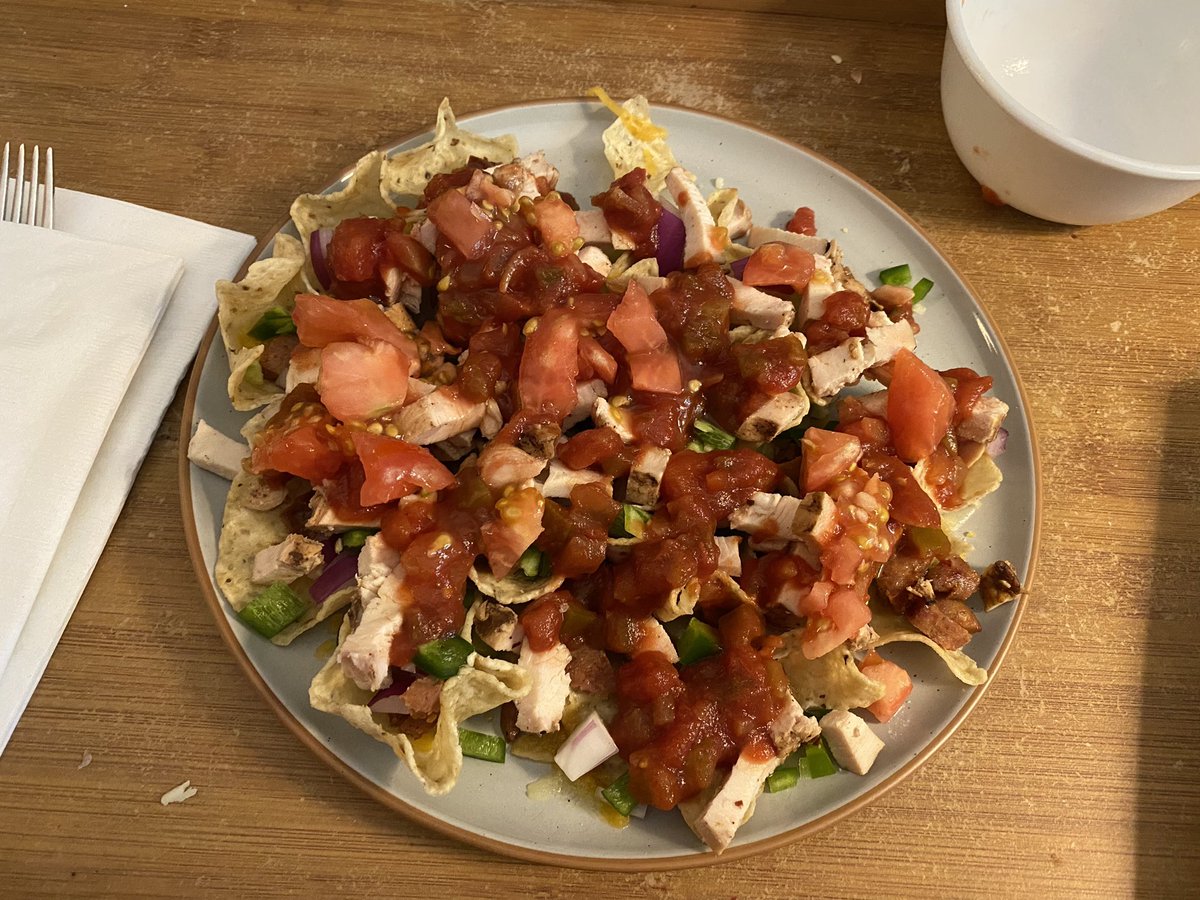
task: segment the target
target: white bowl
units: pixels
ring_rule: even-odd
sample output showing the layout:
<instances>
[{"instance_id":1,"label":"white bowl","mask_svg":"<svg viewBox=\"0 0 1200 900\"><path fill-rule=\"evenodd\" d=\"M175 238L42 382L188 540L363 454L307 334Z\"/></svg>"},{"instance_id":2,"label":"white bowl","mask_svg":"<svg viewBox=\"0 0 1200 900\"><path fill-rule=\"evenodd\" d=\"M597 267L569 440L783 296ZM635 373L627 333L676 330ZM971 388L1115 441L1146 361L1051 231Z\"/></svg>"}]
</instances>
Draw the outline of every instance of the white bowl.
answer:
<instances>
[{"instance_id":1,"label":"white bowl","mask_svg":"<svg viewBox=\"0 0 1200 900\"><path fill-rule=\"evenodd\" d=\"M955 150L975 179L1009 205L1043 219L1081 225L1125 221L1166 209L1200 192L1200 0L947 0L948 27L941 78L943 114Z\"/></svg>"}]
</instances>

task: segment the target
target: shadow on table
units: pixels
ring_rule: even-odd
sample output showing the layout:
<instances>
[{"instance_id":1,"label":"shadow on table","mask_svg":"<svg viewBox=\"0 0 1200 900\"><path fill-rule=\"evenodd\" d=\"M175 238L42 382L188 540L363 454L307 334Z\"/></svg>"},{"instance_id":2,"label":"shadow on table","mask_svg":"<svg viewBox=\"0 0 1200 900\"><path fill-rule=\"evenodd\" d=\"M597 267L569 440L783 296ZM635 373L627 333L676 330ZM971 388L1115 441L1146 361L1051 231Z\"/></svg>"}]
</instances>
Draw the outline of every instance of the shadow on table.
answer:
<instances>
[{"instance_id":1,"label":"shadow on table","mask_svg":"<svg viewBox=\"0 0 1200 900\"><path fill-rule=\"evenodd\" d=\"M1152 576L1147 597L1128 599L1144 605L1149 623L1144 648L1138 759L1137 838L1140 868L1136 875L1138 897L1195 896L1200 880L1200 381L1192 380L1179 385L1170 395L1159 470L1160 516L1155 526ZM1146 452L1131 446L1129 453Z\"/></svg>"}]
</instances>

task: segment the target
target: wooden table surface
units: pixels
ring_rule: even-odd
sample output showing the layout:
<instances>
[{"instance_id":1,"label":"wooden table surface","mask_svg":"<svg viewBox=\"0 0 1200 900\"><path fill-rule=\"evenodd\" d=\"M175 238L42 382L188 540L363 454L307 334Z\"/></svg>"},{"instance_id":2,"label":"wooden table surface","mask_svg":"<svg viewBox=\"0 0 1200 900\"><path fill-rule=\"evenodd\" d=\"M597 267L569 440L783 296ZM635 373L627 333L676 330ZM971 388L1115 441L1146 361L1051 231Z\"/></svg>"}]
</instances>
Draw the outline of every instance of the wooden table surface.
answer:
<instances>
[{"instance_id":1,"label":"wooden table surface","mask_svg":"<svg viewBox=\"0 0 1200 900\"><path fill-rule=\"evenodd\" d=\"M196 584L183 539L176 476L182 395L168 412L92 581L0 765L0 893L396 895L937 896L1165 896L1192 893L1200 876L1200 721L1195 639L1200 627L1200 359L1194 313L1200 280L1200 201L1135 223L1091 228L1060 227L988 205L953 153L940 118L938 81L944 25L937 0L834 4L772 2L470 2L466 0L57 0L28 0L0 12L0 136L55 146L61 184L262 235L301 189L317 185L381 141L425 126L444 93L461 113L524 99L577 95L592 84L734 116L815 148L865 178L913 215L973 282L1006 338L1025 383L1042 448L1044 512L1039 573L1018 639L980 707L926 767L874 805L816 836L755 858L673 874L603 876L509 861L417 827L350 788L295 740L252 689L219 637ZM164 809L158 795L187 778L200 795Z\"/></svg>"}]
</instances>

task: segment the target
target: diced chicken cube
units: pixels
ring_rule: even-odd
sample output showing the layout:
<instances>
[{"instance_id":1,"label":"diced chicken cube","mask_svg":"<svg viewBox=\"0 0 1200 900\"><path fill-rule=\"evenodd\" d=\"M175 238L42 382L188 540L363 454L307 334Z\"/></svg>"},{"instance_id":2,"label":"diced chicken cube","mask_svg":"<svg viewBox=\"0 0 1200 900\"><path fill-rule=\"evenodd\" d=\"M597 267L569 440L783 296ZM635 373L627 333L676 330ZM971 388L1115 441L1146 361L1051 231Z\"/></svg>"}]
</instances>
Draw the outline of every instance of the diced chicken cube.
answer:
<instances>
[{"instance_id":1,"label":"diced chicken cube","mask_svg":"<svg viewBox=\"0 0 1200 900\"><path fill-rule=\"evenodd\" d=\"M277 581L290 583L305 575L310 574L323 564L322 544L298 534L290 534L280 543L263 549L256 554L254 559L251 580L257 584L270 584Z\"/></svg>"},{"instance_id":2,"label":"diced chicken cube","mask_svg":"<svg viewBox=\"0 0 1200 900\"><path fill-rule=\"evenodd\" d=\"M493 399L488 399L485 403L485 407L479 430L482 437L489 440L496 435L504 425L503 418L497 402Z\"/></svg>"},{"instance_id":3,"label":"diced chicken cube","mask_svg":"<svg viewBox=\"0 0 1200 900\"><path fill-rule=\"evenodd\" d=\"M1000 399L989 396L982 396L975 402L968 417L956 427L956 436L961 440L978 442L982 444L988 444L995 438L1009 410L1008 405Z\"/></svg>"},{"instance_id":4,"label":"diced chicken cube","mask_svg":"<svg viewBox=\"0 0 1200 900\"><path fill-rule=\"evenodd\" d=\"M818 254L814 258L814 273L802 294L799 313L801 323L819 319L825 314L825 301L834 293L842 289L842 285L835 278L832 271L833 263L827 256Z\"/></svg>"},{"instance_id":5,"label":"diced chicken cube","mask_svg":"<svg viewBox=\"0 0 1200 900\"><path fill-rule=\"evenodd\" d=\"M645 447L639 450L632 463L627 482L625 499L627 503L649 507L653 507L658 501L660 484L671 455L670 451L659 447Z\"/></svg>"},{"instance_id":6,"label":"diced chicken cube","mask_svg":"<svg viewBox=\"0 0 1200 900\"><path fill-rule=\"evenodd\" d=\"M321 349L300 346L293 351L285 375L284 391L289 393L302 383L317 384L321 368Z\"/></svg>"},{"instance_id":7,"label":"diced chicken cube","mask_svg":"<svg viewBox=\"0 0 1200 900\"><path fill-rule=\"evenodd\" d=\"M322 489L318 487L314 489L310 504L311 515L305 524L305 528L325 533L333 533L358 528L373 527L377 529L381 525L378 517L361 520L345 520L338 516L328 502Z\"/></svg>"},{"instance_id":8,"label":"diced chicken cube","mask_svg":"<svg viewBox=\"0 0 1200 900\"><path fill-rule=\"evenodd\" d=\"M524 641L517 663L530 675L531 683L529 693L515 701L517 712L517 727L522 731L533 733L553 732L559 729L570 690L570 679L566 669L572 656L565 644L557 643L547 651L532 651L528 641Z\"/></svg>"},{"instance_id":9,"label":"diced chicken cube","mask_svg":"<svg viewBox=\"0 0 1200 900\"><path fill-rule=\"evenodd\" d=\"M417 281L398 267L387 267L383 272L383 279L386 292L385 301L389 307L399 305L415 315L420 310L422 301L422 288Z\"/></svg>"},{"instance_id":10,"label":"diced chicken cube","mask_svg":"<svg viewBox=\"0 0 1200 900\"><path fill-rule=\"evenodd\" d=\"M612 489L612 477L588 470L572 470L556 459L550 462L546 478L544 482L538 486L544 497L551 498L569 498L574 487L582 484L595 483L605 483L610 494Z\"/></svg>"},{"instance_id":11,"label":"diced chicken cube","mask_svg":"<svg viewBox=\"0 0 1200 900\"><path fill-rule=\"evenodd\" d=\"M611 427L617 432L624 442L628 443L632 441L634 437L632 432L624 421L624 417L620 409L613 406L604 398L599 397L593 402L592 417L597 427Z\"/></svg>"},{"instance_id":12,"label":"diced chicken cube","mask_svg":"<svg viewBox=\"0 0 1200 900\"><path fill-rule=\"evenodd\" d=\"M364 690L378 690L390 683L389 656L392 641L401 627L404 609L411 601L399 555L386 544L380 535L372 535L365 543L358 560L358 623L338 648L337 659L346 675Z\"/></svg>"},{"instance_id":13,"label":"diced chicken cube","mask_svg":"<svg viewBox=\"0 0 1200 900\"><path fill-rule=\"evenodd\" d=\"M875 364L874 347L861 338L852 337L833 348L809 357L809 368L813 392L818 399L832 398L843 388L858 381L866 370Z\"/></svg>"},{"instance_id":14,"label":"diced chicken cube","mask_svg":"<svg viewBox=\"0 0 1200 900\"><path fill-rule=\"evenodd\" d=\"M717 569L726 573L733 577L740 577L742 570L740 551L740 545L742 540L741 536L718 536L714 538L718 551L718 558Z\"/></svg>"},{"instance_id":15,"label":"diced chicken cube","mask_svg":"<svg viewBox=\"0 0 1200 900\"><path fill-rule=\"evenodd\" d=\"M752 226L748 232L747 245L755 249L767 243L784 243L800 247L815 255L823 255L828 252L830 240L816 236L803 235L777 228L761 226Z\"/></svg>"},{"instance_id":16,"label":"diced chicken cube","mask_svg":"<svg viewBox=\"0 0 1200 900\"><path fill-rule=\"evenodd\" d=\"M483 600L477 609L474 621L474 632L486 645L499 652L510 652L514 650L520 637L517 613L509 607L491 600Z\"/></svg>"},{"instance_id":17,"label":"diced chicken cube","mask_svg":"<svg viewBox=\"0 0 1200 900\"><path fill-rule=\"evenodd\" d=\"M795 317L795 308L791 302L768 294L733 278L728 279L733 292L730 310L730 320L736 324L748 324L756 328L773 332L781 328L789 328Z\"/></svg>"},{"instance_id":18,"label":"diced chicken cube","mask_svg":"<svg viewBox=\"0 0 1200 900\"><path fill-rule=\"evenodd\" d=\"M712 213L694 181L683 168L676 166L666 176L665 184L677 206L685 229L684 266L689 268L717 260L724 252L728 240L725 231L717 228Z\"/></svg>"},{"instance_id":19,"label":"diced chicken cube","mask_svg":"<svg viewBox=\"0 0 1200 900\"><path fill-rule=\"evenodd\" d=\"M736 436L743 440L756 443L762 443L772 440L784 431L800 423L809 410L810 402L806 394L798 391L794 392L789 391L771 397L746 418L736 432Z\"/></svg>"},{"instance_id":20,"label":"diced chicken cube","mask_svg":"<svg viewBox=\"0 0 1200 900\"><path fill-rule=\"evenodd\" d=\"M432 254L436 254L437 250L437 229L433 222L427 219L423 219L412 231L412 236L428 251Z\"/></svg>"},{"instance_id":21,"label":"diced chicken cube","mask_svg":"<svg viewBox=\"0 0 1200 900\"><path fill-rule=\"evenodd\" d=\"M870 315L866 329L867 339L873 349L874 365L881 365L890 361L903 349L916 350L916 339L911 325L905 318L893 323L884 311L876 311Z\"/></svg>"},{"instance_id":22,"label":"diced chicken cube","mask_svg":"<svg viewBox=\"0 0 1200 900\"><path fill-rule=\"evenodd\" d=\"M197 428L188 445L188 459L199 467L230 481L243 471L242 460L249 455L249 447L227 436L213 428L202 419L197 423Z\"/></svg>"},{"instance_id":23,"label":"diced chicken cube","mask_svg":"<svg viewBox=\"0 0 1200 900\"><path fill-rule=\"evenodd\" d=\"M789 542L800 540L817 529L826 528L836 519L836 506L830 496L823 492L811 492L802 499L773 493L755 492L746 504L734 510L730 517L730 525L735 529L751 534L765 547L769 544L782 546Z\"/></svg>"},{"instance_id":24,"label":"diced chicken cube","mask_svg":"<svg viewBox=\"0 0 1200 900\"><path fill-rule=\"evenodd\" d=\"M632 653L651 652L661 652L673 665L679 661L679 656L674 645L662 624L657 618L647 617L639 622L641 635Z\"/></svg>"},{"instance_id":25,"label":"diced chicken cube","mask_svg":"<svg viewBox=\"0 0 1200 900\"><path fill-rule=\"evenodd\" d=\"M578 252L579 259L602 277L607 277L613 266L612 262L604 252L597 247L588 245L581 248Z\"/></svg>"},{"instance_id":26,"label":"diced chicken cube","mask_svg":"<svg viewBox=\"0 0 1200 900\"><path fill-rule=\"evenodd\" d=\"M680 808L686 822L703 842L718 854L727 848L741 824L750 816L765 781L785 757L804 742L818 736L821 728L816 721L806 716L794 699L789 697L789 704L772 725L772 737L777 749L777 758L762 761L745 752L740 756L718 790L708 799L681 803Z\"/></svg>"},{"instance_id":27,"label":"diced chicken cube","mask_svg":"<svg viewBox=\"0 0 1200 900\"><path fill-rule=\"evenodd\" d=\"M603 211L599 209L578 210L575 215L579 231L579 237L587 244L595 244L599 243L610 244L613 237L612 233L605 219Z\"/></svg>"},{"instance_id":28,"label":"diced chicken cube","mask_svg":"<svg viewBox=\"0 0 1200 900\"><path fill-rule=\"evenodd\" d=\"M447 387L441 387L402 408L397 418L397 424L404 439L419 445L435 444L477 427L482 423L486 408L485 403L470 401L454 385Z\"/></svg>"},{"instance_id":29,"label":"diced chicken cube","mask_svg":"<svg viewBox=\"0 0 1200 900\"><path fill-rule=\"evenodd\" d=\"M820 721L821 734L825 739L834 758L841 767L860 775L867 774L885 743L873 732L862 718L846 710L835 710L826 714Z\"/></svg>"},{"instance_id":30,"label":"diced chicken cube","mask_svg":"<svg viewBox=\"0 0 1200 900\"><path fill-rule=\"evenodd\" d=\"M607 387L602 379L593 379L585 382L580 382L576 384L577 402L576 407L566 418L563 423L563 430L570 428L591 416L596 398L607 398Z\"/></svg>"},{"instance_id":31,"label":"diced chicken cube","mask_svg":"<svg viewBox=\"0 0 1200 900\"><path fill-rule=\"evenodd\" d=\"M538 477L546 468L548 459L528 453L514 445L492 442L485 447L479 456L479 472L485 483L493 489L499 489L510 485L522 483Z\"/></svg>"}]
</instances>

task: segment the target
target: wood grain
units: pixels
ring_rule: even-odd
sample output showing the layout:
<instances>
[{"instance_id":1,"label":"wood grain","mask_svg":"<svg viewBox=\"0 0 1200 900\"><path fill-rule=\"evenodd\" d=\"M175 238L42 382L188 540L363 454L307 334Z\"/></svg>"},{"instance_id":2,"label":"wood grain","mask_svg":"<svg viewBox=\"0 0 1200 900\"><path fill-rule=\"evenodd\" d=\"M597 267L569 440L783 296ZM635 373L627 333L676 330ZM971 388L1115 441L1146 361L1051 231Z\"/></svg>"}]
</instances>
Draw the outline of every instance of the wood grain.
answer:
<instances>
[{"instance_id":1,"label":"wood grain","mask_svg":"<svg viewBox=\"0 0 1200 900\"><path fill-rule=\"evenodd\" d=\"M1044 527L1038 583L1013 652L977 711L930 764L878 803L816 837L757 858L679 874L606 877L504 860L418 828L348 788L291 737L249 687L218 637L196 586L183 541L175 476L180 402L168 413L96 573L0 766L0 894L216 895L301 894L780 896L1186 896L1200 877L1200 715L1194 644L1200 621L1200 356L1193 321L1200 260L1200 201L1136 223L1083 229L1052 225L985 204L948 144L939 111L940 4L897 0L892 21L855 21L734 3L605 3L283 0L37 0L5 6L0 30L0 136L54 144L61 184L260 234L283 214L295 193L353 161L363 148L425 125L444 93L461 112L524 99L576 95L593 83L739 118L816 148L871 182L912 214L975 285L1008 341L1027 388L1044 455ZM183 805L162 808L157 797L186 778L201 792Z\"/></svg>"}]
</instances>

